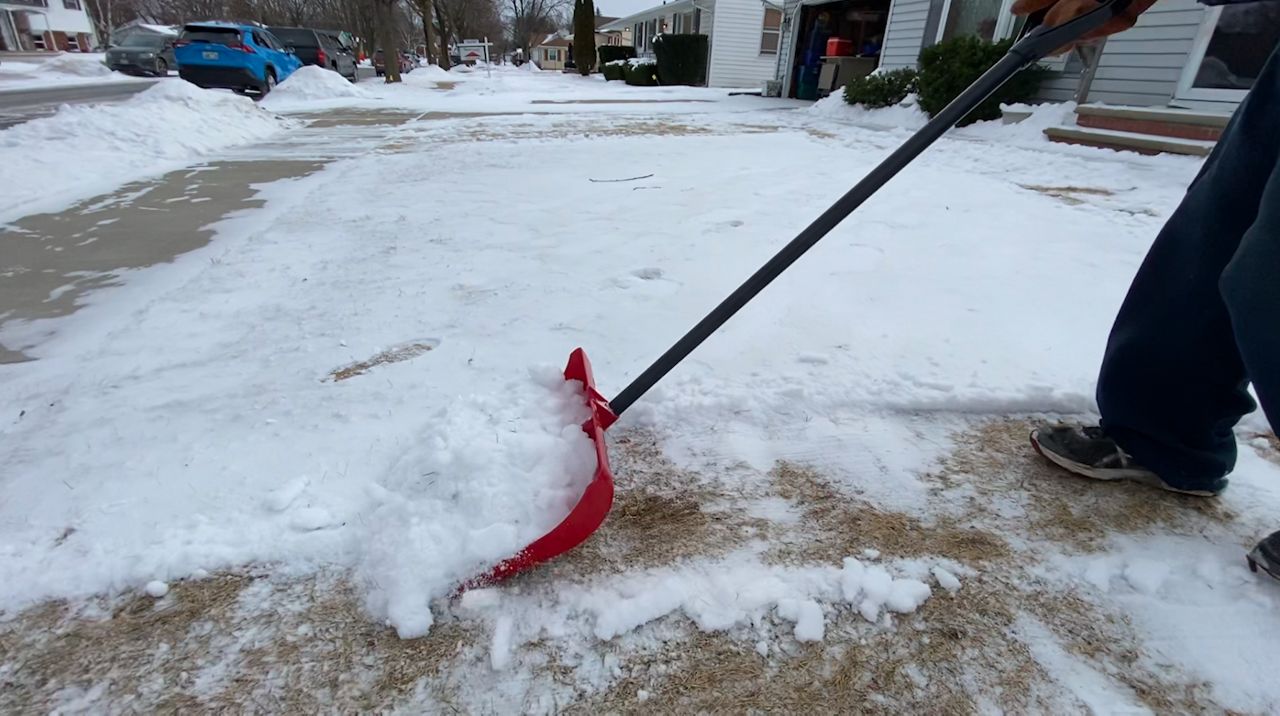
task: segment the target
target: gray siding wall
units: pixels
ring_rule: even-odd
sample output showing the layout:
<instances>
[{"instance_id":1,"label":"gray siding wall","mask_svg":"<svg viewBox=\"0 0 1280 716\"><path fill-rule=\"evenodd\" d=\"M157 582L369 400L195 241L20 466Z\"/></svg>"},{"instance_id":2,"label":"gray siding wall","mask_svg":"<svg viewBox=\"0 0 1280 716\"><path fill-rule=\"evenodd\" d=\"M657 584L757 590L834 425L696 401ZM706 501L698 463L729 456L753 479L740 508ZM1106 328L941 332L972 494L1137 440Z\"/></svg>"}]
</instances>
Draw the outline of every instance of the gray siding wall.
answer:
<instances>
[{"instance_id":1,"label":"gray siding wall","mask_svg":"<svg viewBox=\"0 0 1280 716\"><path fill-rule=\"evenodd\" d=\"M1108 39L1087 99L1092 102L1146 106L1165 106L1171 101L1184 67L1188 61L1191 47L1207 11L1194 0L1159 0L1152 8L1141 15L1135 27ZM1074 71L1057 72L1042 85L1039 99L1051 101L1064 101L1072 98L1078 86L1079 74Z\"/></svg>"},{"instance_id":2,"label":"gray siding wall","mask_svg":"<svg viewBox=\"0 0 1280 716\"><path fill-rule=\"evenodd\" d=\"M890 69L905 67L915 67L923 44L923 37L930 6L930 0L892 0L884 41L882 46L880 67Z\"/></svg>"},{"instance_id":3,"label":"gray siding wall","mask_svg":"<svg viewBox=\"0 0 1280 716\"><path fill-rule=\"evenodd\" d=\"M711 43L708 86L760 89L765 80L773 79L776 73L777 55L760 53L765 6L758 0L716 0Z\"/></svg>"}]
</instances>

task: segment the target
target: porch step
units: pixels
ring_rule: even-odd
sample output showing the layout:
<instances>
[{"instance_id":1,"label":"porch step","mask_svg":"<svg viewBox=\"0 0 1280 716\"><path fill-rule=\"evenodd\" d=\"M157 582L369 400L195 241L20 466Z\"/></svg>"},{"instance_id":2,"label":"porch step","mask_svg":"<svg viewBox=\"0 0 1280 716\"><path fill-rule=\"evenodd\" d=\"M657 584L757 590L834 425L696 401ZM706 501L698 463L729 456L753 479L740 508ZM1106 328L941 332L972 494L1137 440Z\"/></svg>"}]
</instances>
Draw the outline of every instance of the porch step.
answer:
<instances>
[{"instance_id":1,"label":"porch step","mask_svg":"<svg viewBox=\"0 0 1280 716\"><path fill-rule=\"evenodd\" d=\"M1081 127L1192 140L1213 142L1220 138L1222 132L1230 118L1229 114L1223 113L1159 107L1135 107L1094 104L1084 104L1076 108L1077 125Z\"/></svg>"},{"instance_id":2,"label":"porch step","mask_svg":"<svg viewBox=\"0 0 1280 716\"><path fill-rule=\"evenodd\" d=\"M1072 144L1132 151L1144 154L1170 153L1197 156L1207 156L1215 145L1214 141L1178 138L1134 132L1084 127L1049 127L1044 129L1044 133L1051 141Z\"/></svg>"}]
</instances>

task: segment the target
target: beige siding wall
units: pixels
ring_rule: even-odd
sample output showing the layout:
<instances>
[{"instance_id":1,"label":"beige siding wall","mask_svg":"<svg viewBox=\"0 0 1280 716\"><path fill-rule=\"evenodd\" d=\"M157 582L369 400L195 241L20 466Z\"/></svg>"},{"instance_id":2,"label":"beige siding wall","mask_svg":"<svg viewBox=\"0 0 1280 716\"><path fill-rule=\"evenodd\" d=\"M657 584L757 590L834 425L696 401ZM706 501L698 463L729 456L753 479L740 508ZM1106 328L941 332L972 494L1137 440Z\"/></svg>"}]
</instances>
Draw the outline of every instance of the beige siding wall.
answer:
<instances>
[{"instance_id":1,"label":"beige siding wall","mask_svg":"<svg viewBox=\"0 0 1280 716\"><path fill-rule=\"evenodd\" d=\"M761 88L765 80L775 78L777 54L761 54L760 47L765 7L760 0L718 0L715 4L714 22L711 38L711 54L709 69L708 85L718 87L738 87L754 89Z\"/></svg>"}]
</instances>

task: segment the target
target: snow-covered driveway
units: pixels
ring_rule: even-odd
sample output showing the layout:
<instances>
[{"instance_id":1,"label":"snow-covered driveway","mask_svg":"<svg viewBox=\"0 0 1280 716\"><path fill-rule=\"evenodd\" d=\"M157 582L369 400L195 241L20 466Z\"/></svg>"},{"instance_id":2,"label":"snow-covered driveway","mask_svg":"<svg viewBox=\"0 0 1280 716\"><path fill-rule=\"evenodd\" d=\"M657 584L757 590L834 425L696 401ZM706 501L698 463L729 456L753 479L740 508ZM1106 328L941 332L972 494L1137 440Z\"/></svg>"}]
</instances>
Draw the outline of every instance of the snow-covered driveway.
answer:
<instances>
[{"instance_id":1,"label":"snow-covered driveway","mask_svg":"<svg viewBox=\"0 0 1280 716\"><path fill-rule=\"evenodd\" d=\"M315 159L323 168L256 187L261 205L221 218L209 243L164 264L130 271L67 317L4 323L0 343L36 359L0 367L0 491L0 643L0 690L10 707L350 709L581 710L1116 711L1280 708L1270 666L1280 654L1280 591L1244 570L1242 548L1274 527L1280 475L1261 419L1250 420L1232 489L1214 506L1121 486L1085 485L1047 469L1026 453L1029 419L1090 412L1093 378L1112 315L1146 247L1199 165L1193 160L1047 145L1031 127L976 126L941 141L751 304L611 429L619 500L606 527L580 550L506 586L447 599L453 583L553 524L586 478L573 412L553 376L573 347L587 347L603 392L613 394L909 133L874 116L698 89L638 89L568 76L505 70L439 75L428 68L406 87L283 87L266 106L310 127L229 152L240 159ZM358 151L334 152L343 132L359 132ZM391 109L396 121L372 122L369 112ZM3 241L23 241L22 221Z\"/></svg>"}]
</instances>

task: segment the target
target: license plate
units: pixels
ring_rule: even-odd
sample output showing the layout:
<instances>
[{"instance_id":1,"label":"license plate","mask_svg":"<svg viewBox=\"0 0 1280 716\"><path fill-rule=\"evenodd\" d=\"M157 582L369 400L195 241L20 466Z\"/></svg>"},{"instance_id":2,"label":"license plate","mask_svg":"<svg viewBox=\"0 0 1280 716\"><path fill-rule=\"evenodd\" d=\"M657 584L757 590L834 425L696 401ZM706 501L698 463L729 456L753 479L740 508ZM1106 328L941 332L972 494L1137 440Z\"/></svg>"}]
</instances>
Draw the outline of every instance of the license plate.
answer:
<instances>
[{"instance_id":1,"label":"license plate","mask_svg":"<svg viewBox=\"0 0 1280 716\"><path fill-rule=\"evenodd\" d=\"M219 59L219 52L204 51L202 54L203 58L209 60L215 60Z\"/></svg>"}]
</instances>

